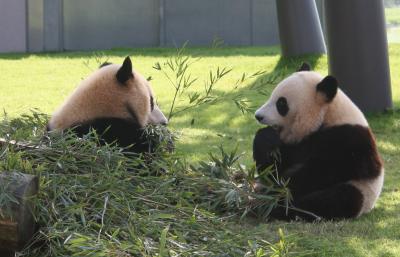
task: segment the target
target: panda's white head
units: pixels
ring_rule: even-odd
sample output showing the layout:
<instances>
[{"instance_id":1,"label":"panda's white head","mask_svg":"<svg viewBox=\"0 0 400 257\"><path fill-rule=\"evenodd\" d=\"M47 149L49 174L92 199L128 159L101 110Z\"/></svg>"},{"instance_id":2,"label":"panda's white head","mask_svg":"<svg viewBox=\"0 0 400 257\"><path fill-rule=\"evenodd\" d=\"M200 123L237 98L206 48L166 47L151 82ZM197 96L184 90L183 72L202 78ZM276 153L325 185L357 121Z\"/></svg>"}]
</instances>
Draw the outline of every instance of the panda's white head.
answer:
<instances>
[{"instance_id":1,"label":"panda's white head","mask_svg":"<svg viewBox=\"0 0 400 257\"><path fill-rule=\"evenodd\" d=\"M308 65L303 64L299 71L281 81L273 91L268 101L256 111L255 116L259 122L276 128L279 133L282 140L287 143L298 142L310 134L318 130L321 126L328 127L346 124L356 124L368 127L368 124L363 114L354 104L338 87L338 82L334 77L330 76L323 77L318 73L311 71Z\"/></svg>"},{"instance_id":2,"label":"panda's white head","mask_svg":"<svg viewBox=\"0 0 400 257\"><path fill-rule=\"evenodd\" d=\"M108 64L103 65L80 84L64 103L53 115L48 126L50 130L57 129L62 130L94 119L103 118L118 118L136 121L142 127L151 124L167 124L167 119L156 104L154 94L148 81L140 74L132 70L132 64L130 58L126 57L122 65L114 64Z\"/></svg>"}]
</instances>

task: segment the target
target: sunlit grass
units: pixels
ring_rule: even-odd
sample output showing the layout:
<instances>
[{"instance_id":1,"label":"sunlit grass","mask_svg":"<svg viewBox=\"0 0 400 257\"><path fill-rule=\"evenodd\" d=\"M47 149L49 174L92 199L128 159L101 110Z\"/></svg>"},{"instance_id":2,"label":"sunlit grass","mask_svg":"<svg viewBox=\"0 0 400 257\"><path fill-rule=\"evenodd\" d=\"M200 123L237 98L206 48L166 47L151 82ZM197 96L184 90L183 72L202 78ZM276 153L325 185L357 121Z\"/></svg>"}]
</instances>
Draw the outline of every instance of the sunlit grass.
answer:
<instances>
[{"instance_id":1,"label":"sunlit grass","mask_svg":"<svg viewBox=\"0 0 400 257\"><path fill-rule=\"evenodd\" d=\"M388 42L393 43L400 43L400 8L398 7L395 7L391 8L385 8L385 12L387 27L387 32Z\"/></svg>"},{"instance_id":2,"label":"sunlit grass","mask_svg":"<svg viewBox=\"0 0 400 257\"><path fill-rule=\"evenodd\" d=\"M252 225L245 223L239 225L242 230L269 235L281 227L289 234L294 234L298 248L309 252L311 256L399 256L400 216L400 113L396 111L388 114L372 114L366 115L377 138L378 146L385 164L386 171L385 184L381 198L373 212L353 221L329 222L314 224L272 222L274 223ZM8 114L14 117L27 112L32 108L38 108L42 111L50 114L76 86L87 75L97 68L97 64L92 53L82 53L73 52L54 54L22 54L0 55L0 108L6 110ZM228 150L238 144L240 151L246 152L244 159L245 165L251 165L251 141L256 130L260 127L255 121L252 113L242 114L231 101L226 101L210 106L205 106L173 118L169 126L182 134L176 149L192 162L204 159L209 152L215 152L218 145L223 144ZM267 75L275 69L280 59L278 48L258 48L189 49L187 53L193 56L202 58L193 66L192 75L199 78L198 90L203 89L201 81L206 79L209 70L218 67L233 68L232 72L217 85L217 90L229 93L237 79L245 72L249 74L264 69ZM151 76L153 86L162 109L167 112L172 95L172 88L161 74L151 67L157 62L163 62L174 53L174 49L123 49L102 52L108 61L119 63L129 54L132 58L134 67L146 77ZM390 58L393 98L397 109L400 103L400 45L392 44L390 48ZM268 97L247 90L245 86L242 91L251 101L251 105L259 107ZM317 71L327 75L327 57L323 56L318 58L304 58L313 63ZM294 65L285 63L277 69L289 73L294 71ZM251 86L256 80L246 81L247 86ZM271 91L274 86L267 86L267 92Z\"/></svg>"},{"instance_id":3,"label":"sunlit grass","mask_svg":"<svg viewBox=\"0 0 400 257\"><path fill-rule=\"evenodd\" d=\"M398 7L395 7L391 8L385 8L385 12L386 20L387 24L395 25L399 25L400 23L400 8Z\"/></svg>"}]
</instances>

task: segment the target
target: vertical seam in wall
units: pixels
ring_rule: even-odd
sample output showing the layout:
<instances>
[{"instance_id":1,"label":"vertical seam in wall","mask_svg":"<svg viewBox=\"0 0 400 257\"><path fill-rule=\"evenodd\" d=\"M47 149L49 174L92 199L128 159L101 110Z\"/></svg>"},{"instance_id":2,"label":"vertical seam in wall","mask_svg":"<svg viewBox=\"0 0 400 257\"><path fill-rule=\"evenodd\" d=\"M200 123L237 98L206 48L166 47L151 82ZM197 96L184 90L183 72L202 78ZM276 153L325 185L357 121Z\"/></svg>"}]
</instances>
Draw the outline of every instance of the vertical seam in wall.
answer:
<instances>
[{"instance_id":1,"label":"vertical seam in wall","mask_svg":"<svg viewBox=\"0 0 400 257\"><path fill-rule=\"evenodd\" d=\"M66 50L64 48L64 0L58 0L60 1L59 16L59 49L62 51Z\"/></svg>"},{"instance_id":2,"label":"vertical seam in wall","mask_svg":"<svg viewBox=\"0 0 400 257\"><path fill-rule=\"evenodd\" d=\"M166 14L167 3L166 0L162 0L163 2L163 16L164 18L163 23L164 21L163 26L164 31L163 38L163 46L166 46L167 44L167 24L168 20Z\"/></svg>"},{"instance_id":3,"label":"vertical seam in wall","mask_svg":"<svg viewBox=\"0 0 400 257\"><path fill-rule=\"evenodd\" d=\"M250 8L249 11L249 16L250 32L250 45L253 46L254 44L254 19L253 15L254 17L253 6L253 0L250 0L249 3Z\"/></svg>"},{"instance_id":4,"label":"vertical seam in wall","mask_svg":"<svg viewBox=\"0 0 400 257\"><path fill-rule=\"evenodd\" d=\"M165 32L164 24L165 22L165 11L164 13L165 5L164 0L159 0L159 10L158 8L159 14L159 47L164 46L165 42L164 38Z\"/></svg>"},{"instance_id":5,"label":"vertical seam in wall","mask_svg":"<svg viewBox=\"0 0 400 257\"><path fill-rule=\"evenodd\" d=\"M44 21L45 13L45 9L44 11L45 5L45 0L42 0L40 1L41 5L41 20L40 29L41 27L40 33L41 39L39 49L41 49L37 51L44 52L45 50L45 19Z\"/></svg>"},{"instance_id":6,"label":"vertical seam in wall","mask_svg":"<svg viewBox=\"0 0 400 257\"><path fill-rule=\"evenodd\" d=\"M29 28L29 4L28 0L25 0L25 52L29 52L29 33L30 35Z\"/></svg>"},{"instance_id":7,"label":"vertical seam in wall","mask_svg":"<svg viewBox=\"0 0 400 257\"><path fill-rule=\"evenodd\" d=\"M48 47L47 48L46 35L48 34L47 29L47 21L46 23L47 18L47 14L48 14L46 6L47 6L47 0L43 0L43 18L42 16L43 28L42 38L43 42L43 52L46 52Z\"/></svg>"},{"instance_id":8,"label":"vertical seam in wall","mask_svg":"<svg viewBox=\"0 0 400 257\"><path fill-rule=\"evenodd\" d=\"M163 38L163 46L166 46L167 44L167 24L168 20L166 14L167 3L166 0L162 0L163 2L163 31L164 31Z\"/></svg>"},{"instance_id":9,"label":"vertical seam in wall","mask_svg":"<svg viewBox=\"0 0 400 257\"><path fill-rule=\"evenodd\" d=\"M214 40L218 40L222 39L223 42L226 43L224 38L222 36L222 20L221 16L223 15L218 15L217 33L217 35L213 35L213 39L212 37L211 41L213 45L214 41ZM216 5L218 10L223 10L224 5L223 0L215 0L217 1Z\"/></svg>"}]
</instances>

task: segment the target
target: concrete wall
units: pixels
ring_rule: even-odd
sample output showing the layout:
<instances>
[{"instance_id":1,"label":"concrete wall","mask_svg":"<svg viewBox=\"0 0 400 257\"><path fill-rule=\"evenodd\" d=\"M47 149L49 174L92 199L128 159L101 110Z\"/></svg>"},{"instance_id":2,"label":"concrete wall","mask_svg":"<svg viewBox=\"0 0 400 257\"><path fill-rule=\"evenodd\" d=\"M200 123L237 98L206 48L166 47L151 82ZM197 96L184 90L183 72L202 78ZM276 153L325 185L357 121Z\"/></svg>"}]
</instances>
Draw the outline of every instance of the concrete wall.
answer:
<instances>
[{"instance_id":1,"label":"concrete wall","mask_svg":"<svg viewBox=\"0 0 400 257\"><path fill-rule=\"evenodd\" d=\"M77 50L104 49L116 47L159 46L159 0L153 0L66 0L63 7L64 29L64 49L69 50Z\"/></svg>"},{"instance_id":2,"label":"concrete wall","mask_svg":"<svg viewBox=\"0 0 400 257\"><path fill-rule=\"evenodd\" d=\"M44 43L43 38L44 40L43 17L43 0L27 0L28 7L27 5L28 10L27 14L28 20L28 31L27 47L29 52L39 52L44 50Z\"/></svg>"},{"instance_id":3,"label":"concrete wall","mask_svg":"<svg viewBox=\"0 0 400 257\"><path fill-rule=\"evenodd\" d=\"M63 0L43 0L43 43L44 43L43 47L45 51L60 51L64 49L63 32ZM80 11L80 8L75 11ZM66 3L71 1L67 0Z\"/></svg>"},{"instance_id":4,"label":"concrete wall","mask_svg":"<svg viewBox=\"0 0 400 257\"><path fill-rule=\"evenodd\" d=\"M188 40L191 45L210 45L216 39L222 39L226 45L263 45L278 44L278 30L277 26L275 1L271 0L215 0L209 1L187 0L166 0L164 8L165 38L163 38L165 45L180 45Z\"/></svg>"},{"instance_id":5,"label":"concrete wall","mask_svg":"<svg viewBox=\"0 0 400 257\"><path fill-rule=\"evenodd\" d=\"M26 0L0 0L0 52L21 52L26 51L27 47L27 39Z\"/></svg>"},{"instance_id":6,"label":"concrete wall","mask_svg":"<svg viewBox=\"0 0 400 257\"><path fill-rule=\"evenodd\" d=\"M279 44L278 19L277 21L276 1L266 0L253 0L253 45L275 45Z\"/></svg>"},{"instance_id":7,"label":"concrete wall","mask_svg":"<svg viewBox=\"0 0 400 257\"><path fill-rule=\"evenodd\" d=\"M112 1L106 0L69 0L64 2L63 12L64 28L64 50L81 50L102 49L118 47L153 46L179 46L187 41L192 45L208 46L216 39L221 39L228 45L270 45L279 43L276 16L275 0L167 0L116 0Z\"/></svg>"},{"instance_id":8,"label":"concrete wall","mask_svg":"<svg viewBox=\"0 0 400 257\"><path fill-rule=\"evenodd\" d=\"M0 0L0 52L21 52L28 51L32 52L70 50L90 50L123 47L175 46L179 46L188 41L190 45L209 46L216 39L222 39L226 45L279 45L279 38L276 7L276 0L127 0ZM322 0L316 0L320 11L322 10Z\"/></svg>"}]
</instances>

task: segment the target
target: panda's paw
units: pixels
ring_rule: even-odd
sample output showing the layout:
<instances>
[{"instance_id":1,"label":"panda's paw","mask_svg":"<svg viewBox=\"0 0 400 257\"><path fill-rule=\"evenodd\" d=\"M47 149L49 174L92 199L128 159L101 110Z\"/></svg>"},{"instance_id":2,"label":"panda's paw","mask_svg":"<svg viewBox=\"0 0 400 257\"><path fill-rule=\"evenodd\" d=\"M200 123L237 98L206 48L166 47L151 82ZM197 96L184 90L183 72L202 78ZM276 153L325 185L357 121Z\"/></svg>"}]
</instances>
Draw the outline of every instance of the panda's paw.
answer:
<instances>
[{"instance_id":1,"label":"panda's paw","mask_svg":"<svg viewBox=\"0 0 400 257\"><path fill-rule=\"evenodd\" d=\"M258 130L253 141L253 157L256 162L256 165L259 170L267 167L274 164L273 152L277 150L281 145L281 141L278 133L274 129L270 127L266 127Z\"/></svg>"},{"instance_id":2,"label":"panda's paw","mask_svg":"<svg viewBox=\"0 0 400 257\"><path fill-rule=\"evenodd\" d=\"M257 131L254 139L254 143L261 143L266 145L270 147L277 147L281 144L281 140L280 139L279 134L276 130L271 127L264 127L266 128L262 128Z\"/></svg>"}]
</instances>

